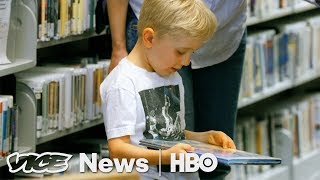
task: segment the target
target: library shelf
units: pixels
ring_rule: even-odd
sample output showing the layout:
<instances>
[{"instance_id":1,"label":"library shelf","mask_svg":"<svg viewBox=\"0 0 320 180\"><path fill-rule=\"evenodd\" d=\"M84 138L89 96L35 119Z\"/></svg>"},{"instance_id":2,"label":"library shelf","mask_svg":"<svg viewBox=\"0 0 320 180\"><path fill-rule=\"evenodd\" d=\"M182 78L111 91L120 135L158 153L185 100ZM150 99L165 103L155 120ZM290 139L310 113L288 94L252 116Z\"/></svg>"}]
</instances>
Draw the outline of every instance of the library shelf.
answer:
<instances>
[{"instance_id":1,"label":"library shelf","mask_svg":"<svg viewBox=\"0 0 320 180\"><path fill-rule=\"evenodd\" d=\"M36 61L35 60L21 59L17 59L13 60L9 60L13 63L8 64L0 65L0 77L3 76L11 74L28 69L34 67L36 65Z\"/></svg>"},{"instance_id":2,"label":"library shelf","mask_svg":"<svg viewBox=\"0 0 320 180\"><path fill-rule=\"evenodd\" d=\"M32 148L28 147L19 147L19 153L25 153L32 152ZM8 165L7 164L6 157L1 159L0 160L0 167ZM14 160L15 159L11 159L10 162L13 162Z\"/></svg>"},{"instance_id":3,"label":"library shelf","mask_svg":"<svg viewBox=\"0 0 320 180\"><path fill-rule=\"evenodd\" d=\"M282 82L278 84L273 87L269 88L267 88L261 92L253 95L252 97L246 97L239 100L238 107L240 109L258 102L262 100L266 99L272 96L280 93L286 90L294 88L302 85L316 79L320 78L320 73L313 71L315 72L308 73L307 75L303 76L300 77L294 80L290 80Z\"/></svg>"},{"instance_id":4,"label":"library shelf","mask_svg":"<svg viewBox=\"0 0 320 180\"><path fill-rule=\"evenodd\" d=\"M272 13L268 15L260 17L258 17L248 18L247 23L248 27L249 26L265 22L271 20L279 18L286 16L291 15L293 10L292 11L292 7L288 7L286 8L281 9L277 10L276 10Z\"/></svg>"},{"instance_id":5,"label":"library shelf","mask_svg":"<svg viewBox=\"0 0 320 180\"><path fill-rule=\"evenodd\" d=\"M264 16L260 17L252 17L248 18L247 22L247 26L251 26L254 25L268 21L284 17L290 15L298 13L300 13L315 9L317 8L317 7L308 3L304 2L297 4L292 7L283 8L283 9L276 10L272 13L269 15Z\"/></svg>"},{"instance_id":6,"label":"library shelf","mask_svg":"<svg viewBox=\"0 0 320 180\"><path fill-rule=\"evenodd\" d=\"M315 71L311 72L308 72L308 73L304 75L299 77L298 79L293 82L293 86L296 87L294 86L299 86L309 82L316 79L320 77L320 74Z\"/></svg>"},{"instance_id":7,"label":"library shelf","mask_svg":"<svg viewBox=\"0 0 320 180\"><path fill-rule=\"evenodd\" d=\"M319 177L319 172L318 172L320 165L320 149L316 149L316 150L306 154L299 158L294 158L293 165L293 176L295 180L304 179L310 179L313 177Z\"/></svg>"},{"instance_id":8,"label":"library shelf","mask_svg":"<svg viewBox=\"0 0 320 180\"><path fill-rule=\"evenodd\" d=\"M238 104L238 108L240 109L258 102L262 100L277 94L286 90L292 87L292 81L288 81L290 80L286 81L285 81L278 84L273 87L266 89L259 93L255 94L251 97L248 97L240 99Z\"/></svg>"},{"instance_id":9,"label":"library shelf","mask_svg":"<svg viewBox=\"0 0 320 180\"><path fill-rule=\"evenodd\" d=\"M93 30L87 31L82 34L76 35L71 35L64 38L59 39L55 40L43 41L38 41L37 45L37 49L39 49L49 47L66 43L82 40L87 39L98 36L105 35L109 31L107 27L107 30L102 31L100 34L98 34L94 31Z\"/></svg>"},{"instance_id":10,"label":"library shelf","mask_svg":"<svg viewBox=\"0 0 320 180\"><path fill-rule=\"evenodd\" d=\"M262 173L257 175L253 175L248 178L248 180L257 180L255 179L264 180L270 180L279 179L283 180L287 179L289 180L289 170L287 166L279 166L270 169Z\"/></svg>"},{"instance_id":11,"label":"library shelf","mask_svg":"<svg viewBox=\"0 0 320 180\"><path fill-rule=\"evenodd\" d=\"M294 4L293 11L295 13L299 13L311 10L318 8L317 7L307 2L301 1L301 2L295 5Z\"/></svg>"},{"instance_id":12,"label":"library shelf","mask_svg":"<svg viewBox=\"0 0 320 180\"><path fill-rule=\"evenodd\" d=\"M98 125L103 124L103 118L96 118L98 119L91 120L87 122L85 122L76 126L72 128L63 130L43 137L37 138L37 145L54 140L67 135L82 131L83 130L93 127Z\"/></svg>"}]
</instances>

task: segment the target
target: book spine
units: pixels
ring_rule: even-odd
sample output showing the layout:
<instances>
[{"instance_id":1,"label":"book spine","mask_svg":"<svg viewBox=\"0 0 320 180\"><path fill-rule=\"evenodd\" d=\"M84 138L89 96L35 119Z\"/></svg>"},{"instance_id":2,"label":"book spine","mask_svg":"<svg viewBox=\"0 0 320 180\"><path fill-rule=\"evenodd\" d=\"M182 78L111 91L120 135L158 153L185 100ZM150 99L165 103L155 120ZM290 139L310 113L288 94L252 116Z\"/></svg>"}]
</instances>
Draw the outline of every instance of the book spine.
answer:
<instances>
[{"instance_id":1,"label":"book spine","mask_svg":"<svg viewBox=\"0 0 320 180\"><path fill-rule=\"evenodd\" d=\"M4 105L3 100L0 99L0 147L2 151L2 146L4 142L3 141L3 125L2 127L3 121L3 115L4 117L3 112L3 107ZM1 157L1 152L0 155Z\"/></svg>"},{"instance_id":2,"label":"book spine","mask_svg":"<svg viewBox=\"0 0 320 180\"><path fill-rule=\"evenodd\" d=\"M67 11L68 13L67 8L68 8L67 5L67 0L60 0L60 37L66 37L67 32L66 34L67 28L66 29L67 22Z\"/></svg>"},{"instance_id":3,"label":"book spine","mask_svg":"<svg viewBox=\"0 0 320 180\"><path fill-rule=\"evenodd\" d=\"M8 107L8 103L7 99L3 98L2 99L2 126L1 124L2 128L2 135L1 142L2 140L1 149L1 156L4 157L5 155L5 151L7 144L7 139L6 135L7 129L7 119Z\"/></svg>"},{"instance_id":4,"label":"book spine","mask_svg":"<svg viewBox=\"0 0 320 180\"><path fill-rule=\"evenodd\" d=\"M42 108L42 92L35 92L36 101L37 111L37 129L36 127L37 132L36 135L37 133L37 138L41 137L41 134L43 126Z\"/></svg>"},{"instance_id":5,"label":"book spine","mask_svg":"<svg viewBox=\"0 0 320 180\"><path fill-rule=\"evenodd\" d=\"M18 130L18 106L14 106L12 110L13 110L12 113L12 127L11 125L12 131L12 138L11 149L11 153L18 151L18 132L17 134Z\"/></svg>"}]
</instances>

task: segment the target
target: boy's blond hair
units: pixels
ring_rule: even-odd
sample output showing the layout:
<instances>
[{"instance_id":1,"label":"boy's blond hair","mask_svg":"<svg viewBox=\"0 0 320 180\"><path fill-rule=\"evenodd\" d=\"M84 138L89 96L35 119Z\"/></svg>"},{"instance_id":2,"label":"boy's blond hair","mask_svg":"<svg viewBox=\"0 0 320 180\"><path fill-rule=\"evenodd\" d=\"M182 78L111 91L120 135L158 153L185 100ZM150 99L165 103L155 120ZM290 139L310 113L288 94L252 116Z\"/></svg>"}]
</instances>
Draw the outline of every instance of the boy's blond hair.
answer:
<instances>
[{"instance_id":1,"label":"boy's blond hair","mask_svg":"<svg viewBox=\"0 0 320 180\"><path fill-rule=\"evenodd\" d=\"M203 41L210 39L213 35L216 29L217 25L217 21L215 16L207 7L202 0L144 0L140 14L137 29L138 27L138 36L141 37L142 33L145 28L152 28L156 32L156 36L160 37L163 35L168 34L171 36L179 38L180 37L189 37L197 39Z\"/></svg>"}]
</instances>

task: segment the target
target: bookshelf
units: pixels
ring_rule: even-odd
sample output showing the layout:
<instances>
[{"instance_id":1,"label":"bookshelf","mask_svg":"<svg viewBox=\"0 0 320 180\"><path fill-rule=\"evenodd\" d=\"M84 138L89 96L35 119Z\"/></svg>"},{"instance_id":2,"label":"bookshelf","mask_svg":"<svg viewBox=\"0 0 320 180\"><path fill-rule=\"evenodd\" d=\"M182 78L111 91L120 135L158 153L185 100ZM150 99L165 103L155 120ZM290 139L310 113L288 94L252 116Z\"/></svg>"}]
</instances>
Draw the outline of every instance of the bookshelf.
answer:
<instances>
[{"instance_id":1,"label":"bookshelf","mask_svg":"<svg viewBox=\"0 0 320 180\"><path fill-rule=\"evenodd\" d=\"M319 179L320 175L317 168L319 167L320 157L320 150L318 149L312 152L305 155L298 159L294 159L293 166L293 176L296 180L301 179Z\"/></svg>"},{"instance_id":2,"label":"bookshelf","mask_svg":"<svg viewBox=\"0 0 320 180\"><path fill-rule=\"evenodd\" d=\"M285 16L290 15L294 12L293 11L291 7L287 8L286 8L278 10L275 12L267 16L259 17L252 17L248 19L247 24L249 26L261 23L278 18L284 17Z\"/></svg>"},{"instance_id":3,"label":"bookshelf","mask_svg":"<svg viewBox=\"0 0 320 180\"><path fill-rule=\"evenodd\" d=\"M12 63L4 65L0 65L0 77L3 76L11 74L18 72L34 67L36 65L36 61L32 60L24 59L15 59Z\"/></svg>"},{"instance_id":4,"label":"bookshelf","mask_svg":"<svg viewBox=\"0 0 320 180\"><path fill-rule=\"evenodd\" d=\"M59 133L54 133L54 134L43 137L37 138L37 145L56 139L81 131L98 125L103 124L103 120L101 117L93 120L91 120L89 121L84 124L81 124L73 128L68 129L57 132Z\"/></svg>"},{"instance_id":5,"label":"bookshelf","mask_svg":"<svg viewBox=\"0 0 320 180\"><path fill-rule=\"evenodd\" d=\"M19 147L19 153L26 153L33 152L31 148L29 147ZM8 165L7 164L7 162L5 158L1 159L0 160L0 167ZM15 159L11 159L10 162L13 162L14 160ZM22 156L21 158L23 158Z\"/></svg>"},{"instance_id":6,"label":"bookshelf","mask_svg":"<svg viewBox=\"0 0 320 180\"><path fill-rule=\"evenodd\" d=\"M266 99L274 95L278 94L287 90L295 88L299 86L303 86L305 84L309 82L317 79L320 78L320 73L318 72L313 72L311 73L294 80L289 80L276 85L277 86L273 87L267 89L260 93L254 95L254 96L247 98L240 99L238 103L238 108L240 109L258 102Z\"/></svg>"},{"instance_id":7,"label":"bookshelf","mask_svg":"<svg viewBox=\"0 0 320 180\"><path fill-rule=\"evenodd\" d=\"M15 73L35 66L36 64L36 29L37 25L36 14L36 1L31 1L13 0L11 6L11 15L10 19L8 39L7 48L7 54L8 58L11 62L10 64L0 65L0 77ZM19 123L18 132L18 151L22 153L30 152L34 152L35 148L34 144L32 142L32 132L26 132L27 128L32 130L32 123L25 122L20 119ZM0 161L0 167L1 167L6 165L6 159L2 158ZM19 114L20 117L20 111Z\"/></svg>"},{"instance_id":8,"label":"bookshelf","mask_svg":"<svg viewBox=\"0 0 320 180\"><path fill-rule=\"evenodd\" d=\"M73 35L60 39L56 40L44 41L39 41L37 44L37 49L40 49L49 47L59 45L66 43L82 40L87 39L98 36L101 36L109 33L109 29L107 26L107 29L103 31L99 34L92 30L87 31L82 34L78 35Z\"/></svg>"},{"instance_id":9,"label":"bookshelf","mask_svg":"<svg viewBox=\"0 0 320 180\"><path fill-rule=\"evenodd\" d=\"M299 13L304 12L310 10L316 9L318 7L314 7L316 6L310 4L307 2L302 1L299 3L294 5L293 8L293 13Z\"/></svg>"},{"instance_id":10,"label":"bookshelf","mask_svg":"<svg viewBox=\"0 0 320 180\"><path fill-rule=\"evenodd\" d=\"M267 89L260 93L256 94L251 97L247 98L243 98L239 100L238 107L239 109L244 108L247 106L252 105L255 103L268 98L279 93L289 89L293 87L292 83L291 81L287 81L279 84L274 87Z\"/></svg>"},{"instance_id":11,"label":"bookshelf","mask_svg":"<svg viewBox=\"0 0 320 180\"><path fill-rule=\"evenodd\" d=\"M247 97L239 99L238 105L238 109L242 109L246 107L254 104L261 101L287 90L295 88L299 86L303 86L304 84L316 79L320 78L320 73L318 72L311 72L313 73L309 73L304 76L297 79L290 80L286 82L283 82L274 87L267 89L263 90L263 92L258 93L251 97ZM266 16L258 17L252 17L248 18L247 23L248 28L250 29L250 27L259 24L261 24L268 21L273 20L295 14L307 12L314 9L318 8L306 2L302 2L293 6L287 7L282 9L276 10L272 13Z\"/></svg>"},{"instance_id":12,"label":"bookshelf","mask_svg":"<svg viewBox=\"0 0 320 180\"><path fill-rule=\"evenodd\" d=\"M262 23L268 21L294 14L305 12L311 10L318 8L306 2L302 2L298 4L293 6L294 7L287 7L282 9L276 10L272 13L265 16L257 17L252 17L247 20L247 25L250 26Z\"/></svg>"},{"instance_id":13,"label":"bookshelf","mask_svg":"<svg viewBox=\"0 0 320 180\"><path fill-rule=\"evenodd\" d=\"M36 36L36 21L34 8L28 8L36 5L29 2L31 4L24 4L24 2L19 0L15 0L12 4L12 10L10 23L9 28L8 40L7 47L7 54L8 58L11 62L10 64L0 65L0 77L27 69L36 66L36 48L35 50L36 42L35 40Z\"/></svg>"},{"instance_id":14,"label":"bookshelf","mask_svg":"<svg viewBox=\"0 0 320 180\"><path fill-rule=\"evenodd\" d=\"M267 180L282 179L290 179L289 176L289 172L288 167L282 166L283 167L279 166L281 167L277 167L263 173L259 174L258 175L253 177L249 177L248 180L257 180L255 179L263 180Z\"/></svg>"},{"instance_id":15,"label":"bookshelf","mask_svg":"<svg viewBox=\"0 0 320 180\"><path fill-rule=\"evenodd\" d=\"M39 31L46 29L40 33L39 33L38 37L37 48L38 60L41 59L41 53L43 54L48 53L50 58L51 55L55 56L61 47L67 51L69 50L73 52L60 55L63 56L65 55L69 57L69 53L75 56L81 56L79 51L83 51L82 46L88 46L85 41L88 41L96 37L105 35L110 34L110 30L108 26L105 27L105 30L98 34L95 31L96 26L95 22L97 21L95 11L97 1L86 1L85 4L81 4L85 1L79 1L79 4L75 3L69 4L65 6L71 6L64 11L67 17L62 17L61 12L63 11L60 6L60 19L68 18L68 22L66 27L61 27L60 24L58 26L59 30L52 33L48 27L42 25L47 23L43 20L39 20ZM92 127L103 124L103 120L100 115L99 117L94 116L94 119L90 118L82 122L72 127L64 128L53 133L39 137L36 137L35 146L78 132L79 132ZM69 43L71 46L75 46L81 49L69 48L64 44ZM39 7L43 13L47 11L46 7ZM62 38L56 39L55 38L60 36L64 36ZM87 85L89 81L94 81L86 79ZM50 1L53 3L60 2L58 1ZM63 7L66 4L58 4ZM70 11L71 8L76 8L76 11L74 9ZM48 20L50 19L50 15L48 15ZM63 61L68 61L68 58ZM36 117L31 118L36 120ZM63 28L64 33L61 32ZM38 1L39 4L43 3ZM80 16L84 13L83 17ZM57 22L54 22L55 26ZM87 92L87 86L85 90ZM81 13L80 11L85 11ZM87 102L87 97L85 97ZM71 84L70 87L72 89Z\"/></svg>"},{"instance_id":16,"label":"bookshelf","mask_svg":"<svg viewBox=\"0 0 320 180\"><path fill-rule=\"evenodd\" d=\"M320 58L318 54L315 59L314 53L319 50L297 46L297 48L305 48L312 56L307 56L303 53L298 56L294 63L293 68L294 73L286 80L277 83L269 87L263 82L263 86L262 90L253 89L254 94L246 98L247 93L239 99L238 106L239 124L243 123L241 118L245 118L249 114L255 116L255 121L276 120L268 110L272 109L271 112L275 113L280 109L294 104L293 109L287 108L296 113L301 113L304 117L306 110L301 112L296 112L306 107L303 105L307 104L308 100L297 102L288 102L289 104L282 104L282 107L275 108L283 101L287 101L291 99L297 98L303 94L305 90L312 90L319 89L318 83L312 83L320 80L320 73L317 65L312 65L314 69L303 69L304 64L311 62L317 64ZM303 151L310 145L303 143L297 146L302 146L298 156L295 154L287 158L286 151L290 150L291 145L285 146L277 141L271 148L278 147L278 149L272 151L281 151L281 157L286 157L285 165L272 168L259 173L251 175L245 178L241 175L233 177L227 178L228 180L235 179L247 179L251 180L256 179L268 180L277 179L293 180L306 179L320 179L320 173L318 171L320 155L318 146L311 146L312 151ZM279 27L276 35L285 32L289 34L291 32L299 34L299 30L296 32L288 28L283 28L278 24L292 24L296 21L302 21L307 22L306 26L311 27L311 41L306 41L314 46L313 39L317 39L317 24L312 24L317 21L310 21L309 18L320 14L315 11L316 7L303 1L295 1L296 4L293 4L288 7L282 9L276 10L271 13L267 13L266 16L258 16L247 19L248 28L254 36L254 31L262 34L265 36L256 36L258 44L269 38L266 30L264 32L260 29L270 29ZM316 123L310 121L318 121L311 118L299 117L299 132L303 128L302 133L307 133L306 124L310 122L310 132L312 127L311 123ZM296 137L290 136L295 133L290 133L287 137L286 141L297 141ZM306 33L301 36L304 40L308 38L308 34ZM263 74L264 81L266 81L268 74ZM311 140L313 144L317 139L315 138ZM299 138L306 136L300 134ZM238 173L239 169L233 171ZM316 132L312 132L314 137ZM246 170L245 174L250 172ZM249 121L249 117L245 120ZM268 59L264 57L263 60Z\"/></svg>"}]
</instances>

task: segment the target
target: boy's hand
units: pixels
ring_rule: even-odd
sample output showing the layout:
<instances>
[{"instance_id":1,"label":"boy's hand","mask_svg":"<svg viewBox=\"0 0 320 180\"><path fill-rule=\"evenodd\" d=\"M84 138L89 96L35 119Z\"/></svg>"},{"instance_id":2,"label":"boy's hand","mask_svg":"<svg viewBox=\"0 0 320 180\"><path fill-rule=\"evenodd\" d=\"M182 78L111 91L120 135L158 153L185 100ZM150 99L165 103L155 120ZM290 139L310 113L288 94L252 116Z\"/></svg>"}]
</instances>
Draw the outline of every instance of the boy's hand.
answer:
<instances>
[{"instance_id":1,"label":"boy's hand","mask_svg":"<svg viewBox=\"0 0 320 180\"><path fill-rule=\"evenodd\" d=\"M194 149L191 145L182 143L179 143L170 148L166 150L162 151L162 157L163 161L168 163L168 161L170 165L170 161L171 155L172 153L176 153L176 159L179 159L179 154L182 153L187 153L187 151L194 151Z\"/></svg>"},{"instance_id":2,"label":"boy's hand","mask_svg":"<svg viewBox=\"0 0 320 180\"><path fill-rule=\"evenodd\" d=\"M220 131L210 131L208 138L208 142L211 144L223 147L223 148L227 148L236 149L236 147L232 139L227 135L224 132Z\"/></svg>"}]
</instances>

